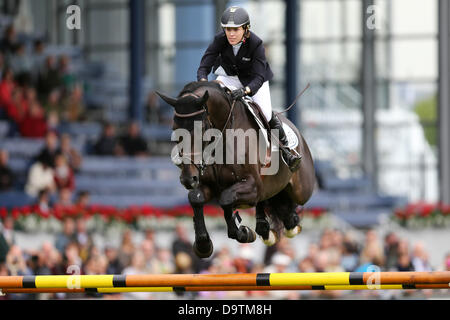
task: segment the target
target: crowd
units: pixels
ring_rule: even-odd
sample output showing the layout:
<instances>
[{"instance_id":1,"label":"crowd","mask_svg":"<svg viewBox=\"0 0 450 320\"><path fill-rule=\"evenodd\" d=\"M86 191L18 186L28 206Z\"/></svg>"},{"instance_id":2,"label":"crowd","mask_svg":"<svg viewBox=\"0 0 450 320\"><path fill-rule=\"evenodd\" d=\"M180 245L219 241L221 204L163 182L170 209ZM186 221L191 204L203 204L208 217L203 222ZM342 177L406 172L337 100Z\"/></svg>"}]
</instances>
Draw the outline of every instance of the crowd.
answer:
<instances>
[{"instance_id":1,"label":"crowd","mask_svg":"<svg viewBox=\"0 0 450 320\"><path fill-rule=\"evenodd\" d=\"M8 217L3 220L3 227L0 236L0 275L46 275L67 274L68 270L79 270L79 274L89 275L102 274L138 274L205 273L310 272L417 271L450 270L450 251L444 258L441 266L431 267L427 250L422 242L410 243L391 232L382 238L373 230L368 230L363 241L357 241L353 233L330 229L324 230L317 241L311 241L306 252L298 252L289 239L284 238L275 246L267 247L264 257L257 257L251 244L242 244L234 251L225 245L217 249L211 258L202 260L197 258L192 250L192 240L183 224L177 224L171 242L162 247L154 230L147 230L139 239L130 228L122 234L120 244L115 245L108 241L102 248L94 241L93 236L87 229L85 218L65 218L62 232L54 237L54 241L44 241L36 250L26 250L17 244L12 218ZM386 298L386 294L397 295L418 295L416 291L236 291L224 292L144 293L102 294L97 293L71 294L64 293L27 295L23 294L9 294L2 299L87 299L91 298L106 299L218 299L224 298L241 299L300 299L323 298L342 298L349 295L361 295L368 298ZM431 295L433 290L421 290L421 294Z\"/></svg>"}]
</instances>

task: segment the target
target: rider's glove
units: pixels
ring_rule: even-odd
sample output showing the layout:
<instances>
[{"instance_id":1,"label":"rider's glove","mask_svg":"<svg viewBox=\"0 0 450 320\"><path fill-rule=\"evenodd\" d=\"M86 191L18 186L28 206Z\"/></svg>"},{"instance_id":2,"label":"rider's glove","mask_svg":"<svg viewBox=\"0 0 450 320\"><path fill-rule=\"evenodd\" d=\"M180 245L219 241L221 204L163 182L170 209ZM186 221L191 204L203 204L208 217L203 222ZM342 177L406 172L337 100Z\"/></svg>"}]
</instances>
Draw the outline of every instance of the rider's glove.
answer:
<instances>
[{"instance_id":1,"label":"rider's glove","mask_svg":"<svg viewBox=\"0 0 450 320\"><path fill-rule=\"evenodd\" d=\"M231 92L232 99L234 100L239 99L245 96L246 94L244 89L242 88L235 90Z\"/></svg>"}]
</instances>

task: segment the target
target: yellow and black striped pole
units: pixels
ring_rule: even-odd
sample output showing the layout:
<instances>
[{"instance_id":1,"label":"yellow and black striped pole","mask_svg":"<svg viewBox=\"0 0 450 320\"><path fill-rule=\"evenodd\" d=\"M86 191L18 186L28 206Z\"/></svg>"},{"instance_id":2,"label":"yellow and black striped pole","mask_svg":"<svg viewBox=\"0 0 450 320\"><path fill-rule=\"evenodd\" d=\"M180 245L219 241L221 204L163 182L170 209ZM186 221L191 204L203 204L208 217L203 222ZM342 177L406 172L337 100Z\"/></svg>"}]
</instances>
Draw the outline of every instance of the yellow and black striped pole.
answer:
<instances>
[{"instance_id":1,"label":"yellow and black striped pole","mask_svg":"<svg viewBox=\"0 0 450 320\"><path fill-rule=\"evenodd\" d=\"M450 289L449 284L430 284L404 285L395 284L391 285L336 285L314 286L205 286L183 287L127 287L105 288L81 288L77 289L57 288L17 288L1 289L4 294L13 293L85 293L115 293L138 292L188 292L211 291L260 291L295 290L299 291L316 290L375 290L398 290L421 289Z\"/></svg>"},{"instance_id":2,"label":"yellow and black striped pole","mask_svg":"<svg viewBox=\"0 0 450 320\"><path fill-rule=\"evenodd\" d=\"M276 273L230 274L196 274L136 275L65 275L43 276L6 276L0 277L0 289L37 288L53 288L57 289L70 288L115 288L138 287L183 287L240 286L262 287L285 286L343 286L366 285L399 285L410 286L428 284L450 284L450 272L389 272L367 273L343 272L341 273Z\"/></svg>"}]
</instances>

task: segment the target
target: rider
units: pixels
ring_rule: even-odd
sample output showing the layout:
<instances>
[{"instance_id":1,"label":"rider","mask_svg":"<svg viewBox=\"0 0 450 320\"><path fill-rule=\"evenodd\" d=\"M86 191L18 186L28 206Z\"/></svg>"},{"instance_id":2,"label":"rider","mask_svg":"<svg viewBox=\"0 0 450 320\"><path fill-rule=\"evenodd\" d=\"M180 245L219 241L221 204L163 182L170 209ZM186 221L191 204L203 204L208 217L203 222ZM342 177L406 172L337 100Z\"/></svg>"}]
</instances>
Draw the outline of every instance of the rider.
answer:
<instances>
[{"instance_id":1,"label":"rider","mask_svg":"<svg viewBox=\"0 0 450 320\"><path fill-rule=\"evenodd\" d=\"M250 21L248 13L242 8L234 6L227 9L223 14L221 20L222 31L218 33L203 55L197 74L197 81L206 81L212 68L218 80L226 86L231 86L237 88L231 92L233 99L239 99L247 95L252 97L255 103L259 105L271 128L279 130L279 138L282 145L287 146L288 142L281 122L272 110L269 82L274 76L266 59L263 41L250 30ZM288 166L293 173L298 169L301 159L297 153L293 154L285 148L280 148Z\"/></svg>"}]
</instances>

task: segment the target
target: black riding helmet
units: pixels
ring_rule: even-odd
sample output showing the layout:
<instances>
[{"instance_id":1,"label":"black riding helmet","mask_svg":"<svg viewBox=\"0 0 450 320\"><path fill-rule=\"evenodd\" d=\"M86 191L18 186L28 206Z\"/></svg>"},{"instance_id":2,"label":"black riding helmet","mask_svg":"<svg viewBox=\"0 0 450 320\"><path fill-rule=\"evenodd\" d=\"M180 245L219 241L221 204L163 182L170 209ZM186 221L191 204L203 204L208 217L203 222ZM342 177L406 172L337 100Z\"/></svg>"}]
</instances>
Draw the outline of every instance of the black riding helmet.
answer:
<instances>
[{"instance_id":1,"label":"black riding helmet","mask_svg":"<svg viewBox=\"0 0 450 320\"><path fill-rule=\"evenodd\" d=\"M235 6L233 6L227 9L226 9L222 16L221 20L221 24L222 28L231 27L237 27L235 28L242 26L247 30L250 26L250 19L248 14L246 10L242 8Z\"/></svg>"}]
</instances>

